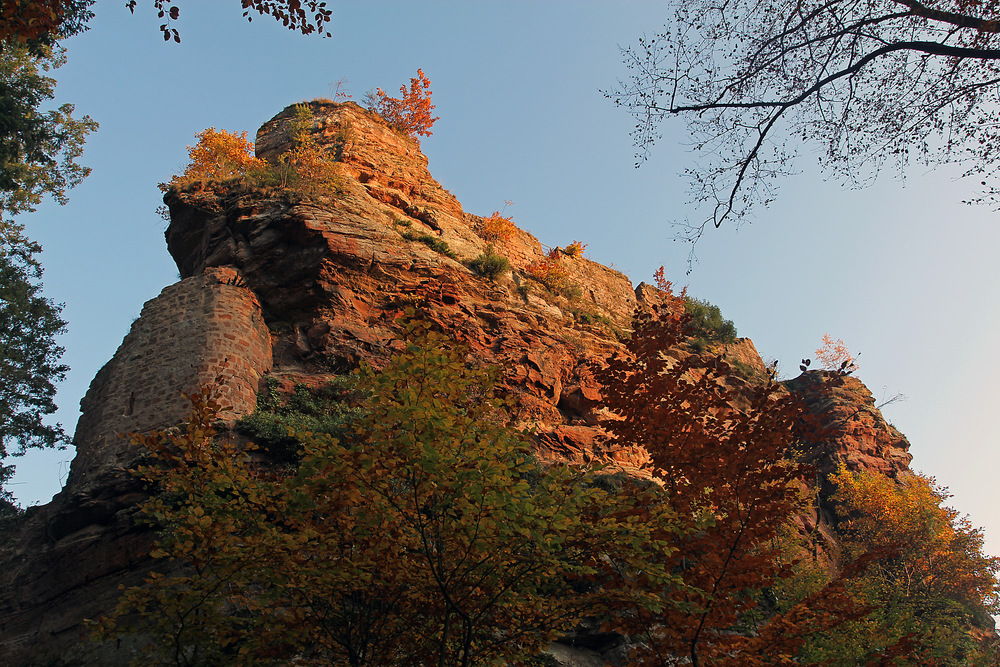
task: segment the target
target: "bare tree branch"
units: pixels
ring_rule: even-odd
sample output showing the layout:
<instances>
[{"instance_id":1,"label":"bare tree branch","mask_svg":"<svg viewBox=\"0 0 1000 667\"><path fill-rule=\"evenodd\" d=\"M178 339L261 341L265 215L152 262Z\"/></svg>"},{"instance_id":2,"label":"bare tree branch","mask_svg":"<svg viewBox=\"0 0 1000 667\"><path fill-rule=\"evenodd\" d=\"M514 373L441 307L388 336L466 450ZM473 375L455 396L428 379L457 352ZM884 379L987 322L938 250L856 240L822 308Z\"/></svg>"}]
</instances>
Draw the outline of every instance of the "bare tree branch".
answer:
<instances>
[{"instance_id":1,"label":"bare tree branch","mask_svg":"<svg viewBox=\"0 0 1000 667\"><path fill-rule=\"evenodd\" d=\"M965 173L992 180L1000 165L1000 2L993 0L975 4L965 0L939 0L931 7L916 0L731 0L722 4L709 0L676 0L673 21L652 37L644 37L622 52L631 77L608 95L637 119L633 133L639 166L660 136L661 123L676 115L685 118L698 164L687 169L693 203L709 206L701 221L688 226L685 238L695 243L707 227L748 220L754 207L771 202L781 177L794 172L793 161L803 145L820 144L819 162L826 170L856 186L867 184L889 159L902 171L912 160L929 165L952 162L966 165ZM986 194L980 201L1000 198L1000 190L982 179Z\"/></svg>"}]
</instances>

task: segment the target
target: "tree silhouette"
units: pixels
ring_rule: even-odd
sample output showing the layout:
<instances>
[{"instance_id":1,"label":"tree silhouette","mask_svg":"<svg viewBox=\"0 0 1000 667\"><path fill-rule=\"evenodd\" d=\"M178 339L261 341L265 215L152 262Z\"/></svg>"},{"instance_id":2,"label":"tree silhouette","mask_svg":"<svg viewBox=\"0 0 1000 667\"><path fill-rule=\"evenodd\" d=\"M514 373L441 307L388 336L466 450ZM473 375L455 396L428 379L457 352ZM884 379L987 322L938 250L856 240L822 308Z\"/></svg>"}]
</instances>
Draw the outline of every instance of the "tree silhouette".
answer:
<instances>
[{"instance_id":1,"label":"tree silhouette","mask_svg":"<svg viewBox=\"0 0 1000 667\"><path fill-rule=\"evenodd\" d=\"M911 163L959 163L985 187L979 201L997 202L996 172L1000 164L1000 111L997 82L1000 78L1000 2L970 0L802 0L738 0L721 4L704 0L674 2L673 20L657 33L622 51L631 76L609 95L633 114L637 122L633 135L643 160L659 137L660 123L671 116L684 116L700 165L687 169L695 201L708 206L708 216L688 228L686 237L694 243L708 226L743 220L757 203L766 205L774 196L779 176L789 173L800 143L819 145L821 165L852 185L866 184L887 162L902 168Z\"/></svg>"}]
</instances>

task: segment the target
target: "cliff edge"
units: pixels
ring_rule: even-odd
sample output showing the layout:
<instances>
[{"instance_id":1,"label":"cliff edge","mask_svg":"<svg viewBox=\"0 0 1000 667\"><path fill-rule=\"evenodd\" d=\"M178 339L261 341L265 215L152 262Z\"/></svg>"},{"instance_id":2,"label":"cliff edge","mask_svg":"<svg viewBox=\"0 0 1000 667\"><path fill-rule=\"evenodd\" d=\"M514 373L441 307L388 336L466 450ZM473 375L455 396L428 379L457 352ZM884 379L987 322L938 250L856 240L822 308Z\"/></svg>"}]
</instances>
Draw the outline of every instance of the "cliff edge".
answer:
<instances>
[{"instance_id":1,"label":"cliff edge","mask_svg":"<svg viewBox=\"0 0 1000 667\"><path fill-rule=\"evenodd\" d=\"M145 490L125 471L137 454L121 433L170 427L183 421L187 407L181 394L218 379L230 410L219 416L229 424L255 409L257 392L268 382L286 390L296 385L319 386L365 361L379 368L399 345L397 315L415 303L441 328L468 345L474 361L503 368L501 389L514 399L513 414L520 426L534 428L539 457L550 460L611 459L626 470L643 463L641 447L609 450L593 401L601 395L591 364L620 349L635 310L657 304L658 291L645 284L634 287L625 275L573 252L548 248L519 228L510 239L486 241L483 217L465 212L456 198L433 179L419 145L355 103L312 102L309 134L337 161L340 178L335 191L305 196L277 188L249 190L238 186L172 189L165 197L171 216L166 243L182 277L146 304L113 358L99 371L83 400L74 442L76 453L66 487L46 506L31 508L0 551L0 650L5 664L113 664L123 658L117 648L86 643L83 620L111 610L120 585L136 584L148 572L153 534L133 521ZM907 441L883 420L862 383L852 380L810 407L834 428L835 438L808 454L822 472L842 463L898 476L908 473ZM257 155L275 162L292 146L293 106L266 122L256 136ZM530 278L526 267L556 261L566 282L577 288L564 294ZM512 266L492 280L478 274L466 264L484 253L490 243ZM762 372L764 367L751 341L742 338L727 351L743 367ZM830 523L822 507L801 519L804 529Z\"/></svg>"}]
</instances>

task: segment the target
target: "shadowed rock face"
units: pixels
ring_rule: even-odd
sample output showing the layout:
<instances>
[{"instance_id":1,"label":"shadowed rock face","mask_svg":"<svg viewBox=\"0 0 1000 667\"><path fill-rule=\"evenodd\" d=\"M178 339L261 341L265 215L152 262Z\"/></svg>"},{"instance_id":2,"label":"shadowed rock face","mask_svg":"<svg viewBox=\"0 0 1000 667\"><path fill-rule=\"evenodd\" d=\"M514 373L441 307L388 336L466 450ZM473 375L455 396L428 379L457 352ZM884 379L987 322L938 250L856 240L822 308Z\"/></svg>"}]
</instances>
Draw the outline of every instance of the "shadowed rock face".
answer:
<instances>
[{"instance_id":1,"label":"shadowed rock face","mask_svg":"<svg viewBox=\"0 0 1000 667\"><path fill-rule=\"evenodd\" d=\"M172 217L165 239L183 279L146 304L113 359L98 373L81 405L83 410L74 441L78 450L66 488L46 506L32 509L18 532L0 544L0 660L4 664L114 664L127 658L125 649L81 643L82 620L111 610L120 584L137 584L148 570L152 533L133 523L144 490L124 471L136 454L116 433L168 427L185 418L181 395L219 377L229 409L222 417L230 421L255 409L255 391L268 375L287 388L299 382L317 386L365 361L379 368L400 345L398 315L412 305L446 332L469 345L469 361L502 366L501 390L514 399L514 416L521 426L533 428L541 459L575 461L609 457L628 470L645 460L640 447L607 448L592 365L622 348L618 337L627 334L633 311L658 303L658 291L644 284L634 289L627 276L584 258L555 253L569 280L582 288L573 302L523 277L523 268L546 257L549 251L525 230L493 245L515 268L491 282L462 264L484 252L483 218L463 212L460 202L432 178L418 144L357 105L312 102L312 134L338 161L343 181L338 191L307 198L288 192L189 189L164 196ZM851 381L812 407L838 426L834 440L810 454L825 473L838 462L902 475L909 461L904 438L882 422L864 385ZM274 162L291 147L287 122L296 116L291 106L266 123L257 134L257 154ZM742 339L728 349L728 356L753 375L766 374L751 341ZM404 234L445 242L455 257L449 257ZM803 518L803 525L825 521L818 515ZM599 660L597 647L585 659Z\"/></svg>"},{"instance_id":2,"label":"shadowed rock face","mask_svg":"<svg viewBox=\"0 0 1000 667\"><path fill-rule=\"evenodd\" d=\"M885 420L875 405L874 396L858 378L846 377L840 385L820 393L813 391L823 378L823 371L810 371L787 383L790 390L806 398L809 411L818 416L821 426L826 430L828 442L805 453L805 458L817 468L819 478L823 480L842 465L853 471L868 470L896 479L910 474L909 464L913 456L908 452L909 443L901 433ZM834 491L825 481L821 489L821 497L826 498Z\"/></svg>"}]
</instances>

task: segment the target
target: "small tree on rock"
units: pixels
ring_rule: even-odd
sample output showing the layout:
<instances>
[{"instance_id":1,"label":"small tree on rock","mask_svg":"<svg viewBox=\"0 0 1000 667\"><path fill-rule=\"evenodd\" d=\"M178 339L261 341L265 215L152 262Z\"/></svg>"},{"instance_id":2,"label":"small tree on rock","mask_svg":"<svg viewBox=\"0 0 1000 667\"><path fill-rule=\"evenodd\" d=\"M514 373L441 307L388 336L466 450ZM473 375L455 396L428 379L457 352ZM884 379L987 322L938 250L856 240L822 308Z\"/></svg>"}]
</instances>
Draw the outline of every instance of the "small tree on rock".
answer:
<instances>
[{"instance_id":1,"label":"small tree on rock","mask_svg":"<svg viewBox=\"0 0 1000 667\"><path fill-rule=\"evenodd\" d=\"M377 88L374 95L369 94L366 100L369 109L379 114L390 124L414 139L416 135L429 136L433 133L429 130L439 117L431 117L431 112L435 107L431 102L430 80L425 76L422 70L417 69L418 76L411 78L409 91L405 85L400 87L401 98L390 98L381 88Z\"/></svg>"}]
</instances>

